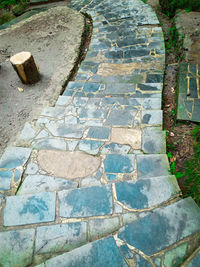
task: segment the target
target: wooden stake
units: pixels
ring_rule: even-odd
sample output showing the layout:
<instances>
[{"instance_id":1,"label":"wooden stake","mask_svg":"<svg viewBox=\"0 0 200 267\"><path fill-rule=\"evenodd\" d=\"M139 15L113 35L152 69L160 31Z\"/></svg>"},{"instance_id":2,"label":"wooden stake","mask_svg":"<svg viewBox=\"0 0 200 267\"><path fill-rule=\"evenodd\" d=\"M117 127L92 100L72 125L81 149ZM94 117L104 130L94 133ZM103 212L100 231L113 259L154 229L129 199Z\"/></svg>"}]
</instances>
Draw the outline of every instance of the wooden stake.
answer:
<instances>
[{"instance_id":1,"label":"wooden stake","mask_svg":"<svg viewBox=\"0 0 200 267\"><path fill-rule=\"evenodd\" d=\"M40 75L38 69L38 68L35 63L34 59L30 52L20 52L11 57L10 60L12 64L13 67L17 73L19 77L24 84L32 84L38 82L40 79Z\"/></svg>"}]
</instances>

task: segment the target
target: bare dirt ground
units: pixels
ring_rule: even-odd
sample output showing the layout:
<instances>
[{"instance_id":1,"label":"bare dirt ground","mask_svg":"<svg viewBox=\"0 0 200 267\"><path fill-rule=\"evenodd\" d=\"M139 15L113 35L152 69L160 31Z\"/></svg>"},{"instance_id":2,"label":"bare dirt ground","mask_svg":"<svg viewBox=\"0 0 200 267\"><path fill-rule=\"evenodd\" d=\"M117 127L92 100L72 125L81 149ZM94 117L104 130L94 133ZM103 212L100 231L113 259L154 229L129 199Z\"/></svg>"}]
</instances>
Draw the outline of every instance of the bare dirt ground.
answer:
<instances>
[{"instance_id":1,"label":"bare dirt ground","mask_svg":"<svg viewBox=\"0 0 200 267\"><path fill-rule=\"evenodd\" d=\"M84 31L84 24L85 18L81 14L66 7L57 7L33 16L28 19L18 23L7 29L0 31L0 60L1 64L0 75L0 156L3 152L4 148L15 140L16 136L22 129L26 121L30 121L37 117L44 105L53 105L62 90L62 82L66 81L73 67L79 53L79 49L81 44L81 38ZM9 56L22 51L28 51L32 53L39 68L41 75L41 80L34 85L23 85L9 62ZM23 92L19 92L18 88L22 88Z\"/></svg>"}]
</instances>

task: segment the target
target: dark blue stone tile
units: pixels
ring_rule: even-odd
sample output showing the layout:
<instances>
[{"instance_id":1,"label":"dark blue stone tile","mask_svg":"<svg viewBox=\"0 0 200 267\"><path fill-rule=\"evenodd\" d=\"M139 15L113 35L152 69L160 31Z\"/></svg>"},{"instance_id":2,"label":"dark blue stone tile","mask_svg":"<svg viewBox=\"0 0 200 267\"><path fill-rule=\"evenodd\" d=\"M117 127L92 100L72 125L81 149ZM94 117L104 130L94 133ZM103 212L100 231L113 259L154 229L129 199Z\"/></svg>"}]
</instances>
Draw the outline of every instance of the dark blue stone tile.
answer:
<instances>
[{"instance_id":1,"label":"dark blue stone tile","mask_svg":"<svg viewBox=\"0 0 200 267\"><path fill-rule=\"evenodd\" d=\"M46 266L49 267L59 266L60 267L64 267L68 266L73 267L85 267L94 266L98 267L102 266L111 267L128 267L128 266L125 261L121 255L117 246L113 238L114 237L107 237L109 238L99 240L88 244L81 247L77 249L61 255L57 257L51 259L46 262Z\"/></svg>"},{"instance_id":2,"label":"dark blue stone tile","mask_svg":"<svg viewBox=\"0 0 200 267\"><path fill-rule=\"evenodd\" d=\"M88 135L87 133L87 137L91 138L100 139L108 139L110 135L111 131L111 128L105 127L91 127L89 130Z\"/></svg>"},{"instance_id":3,"label":"dark blue stone tile","mask_svg":"<svg viewBox=\"0 0 200 267\"><path fill-rule=\"evenodd\" d=\"M109 115L105 123L105 125L116 126L131 126L133 122L135 114L136 116L137 110L137 109L127 112L126 110L112 110Z\"/></svg>"},{"instance_id":4,"label":"dark blue stone tile","mask_svg":"<svg viewBox=\"0 0 200 267\"><path fill-rule=\"evenodd\" d=\"M160 251L166 248L188 236L195 233L200 231L200 224L199 226L200 215L199 208L191 198L180 200L180 201L165 207L158 209L153 213L131 223L121 229L118 236L120 239L135 247L140 250L147 255L151 255Z\"/></svg>"},{"instance_id":5,"label":"dark blue stone tile","mask_svg":"<svg viewBox=\"0 0 200 267\"><path fill-rule=\"evenodd\" d=\"M130 173L134 171L135 156L130 154L128 155L112 154L108 154L107 156L106 154L106 158L104 161L104 168L106 173Z\"/></svg>"},{"instance_id":6,"label":"dark blue stone tile","mask_svg":"<svg viewBox=\"0 0 200 267\"><path fill-rule=\"evenodd\" d=\"M163 75L161 74L149 74L148 73L146 82L149 83L162 83L163 81Z\"/></svg>"},{"instance_id":7,"label":"dark blue stone tile","mask_svg":"<svg viewBox=\"0 0 200 267\"><path fill-rule=\"evenodd\" d=\"M108 180L111 181L118 179L116 178L118 177L114 174L108 174L106 175Z\"/></svg>"},{"instance_id":8,"label":"dark blue stone tile","mask_svg":"<svg viewBox=\"0 0 200 267\"><path fill-rule=\"evenodd\" d=\"M78 218L92 216L96 216L107 215L112 214L112 207L113 203L112 196L112 189L110 185L105 186L96 186L85 188L77 189L66 191L61 191L58 193L59 197L60 207L60 216L63 217L73 218Z\"/></svg>"},{"instance_id":9,"label":"dark blue stone tile","mask_svg":"<svg viewBox=\"0 0 200 267\"><path fill-rule=\"evenodd\" d=\"M123 257L129 259L133 258L133 253L131 252L126 244L125 244L121 246L120 247L120 252L122 253Z\"/></svg>"},{"instance_id":10,"label":"dark blue stone tile","mask_svg":"<svg viewBox=\"0 0 200 267\"><path fill-rule=\"evenodd\" d=\"M96 83L86 82L88 83L85 83L83 91L88 92L95 92L99 90L100 84Z\"/></svg>"}]
</instances>

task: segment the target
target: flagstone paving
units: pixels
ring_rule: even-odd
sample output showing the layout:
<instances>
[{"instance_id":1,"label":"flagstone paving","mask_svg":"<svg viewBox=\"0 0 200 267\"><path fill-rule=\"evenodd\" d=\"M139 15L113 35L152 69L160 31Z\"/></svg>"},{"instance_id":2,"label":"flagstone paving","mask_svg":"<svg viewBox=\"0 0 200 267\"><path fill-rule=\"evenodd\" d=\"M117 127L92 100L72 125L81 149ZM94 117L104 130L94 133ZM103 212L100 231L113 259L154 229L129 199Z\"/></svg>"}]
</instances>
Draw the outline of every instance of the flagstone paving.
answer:
<instances>
[{"instance_id":1,"label":"flagstone paving","mask_svg":"<svg viewBox=\"0 0 200 267\"><path fill-rule=\"evenodd\" d=\"M72 9L91 15L93 22L93 33L91 43L85 59L82 63L74 81L69 82L62 96L59 97L54 107L45 107L40 116L32 122L28 122L12 147L8 147L0 160L0 266L12 267L19 266L71 266L139 266L166 267L179 266L184 262L189 266L200 266L200 259L198 249L200 242L200 210L191 198L181 199L181 194L175 176L169 174L169 164L166 152L165 134L162 128L162 115L161 104L165 57L163 33L156 16L150 7L139 0L123 1L103 0L74 0L69 5Z\"/></svg>"}]
</instances>

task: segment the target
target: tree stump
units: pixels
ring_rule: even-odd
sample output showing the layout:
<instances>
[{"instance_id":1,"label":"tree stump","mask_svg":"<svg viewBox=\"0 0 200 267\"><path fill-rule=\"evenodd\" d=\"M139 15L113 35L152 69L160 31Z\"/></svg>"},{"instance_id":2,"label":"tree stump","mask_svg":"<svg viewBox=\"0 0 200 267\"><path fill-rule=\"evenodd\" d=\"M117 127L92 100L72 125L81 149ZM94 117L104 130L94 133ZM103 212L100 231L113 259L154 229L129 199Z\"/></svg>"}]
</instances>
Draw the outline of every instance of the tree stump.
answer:
<instances>
[{"instance_id":1,"label":"tree stump","mask_svg":"<svg viewBox=\"0 0 200 267\"><path fill-rule=\"evenodd\" d=\"M38 82L40 79L40 75L38 69L38 68L35 63L34 59L30 52L20 52L11 57L10 60L12 64L13 67L17 73L23 84L32 84Z\"/></svg>"}]
</instances>

